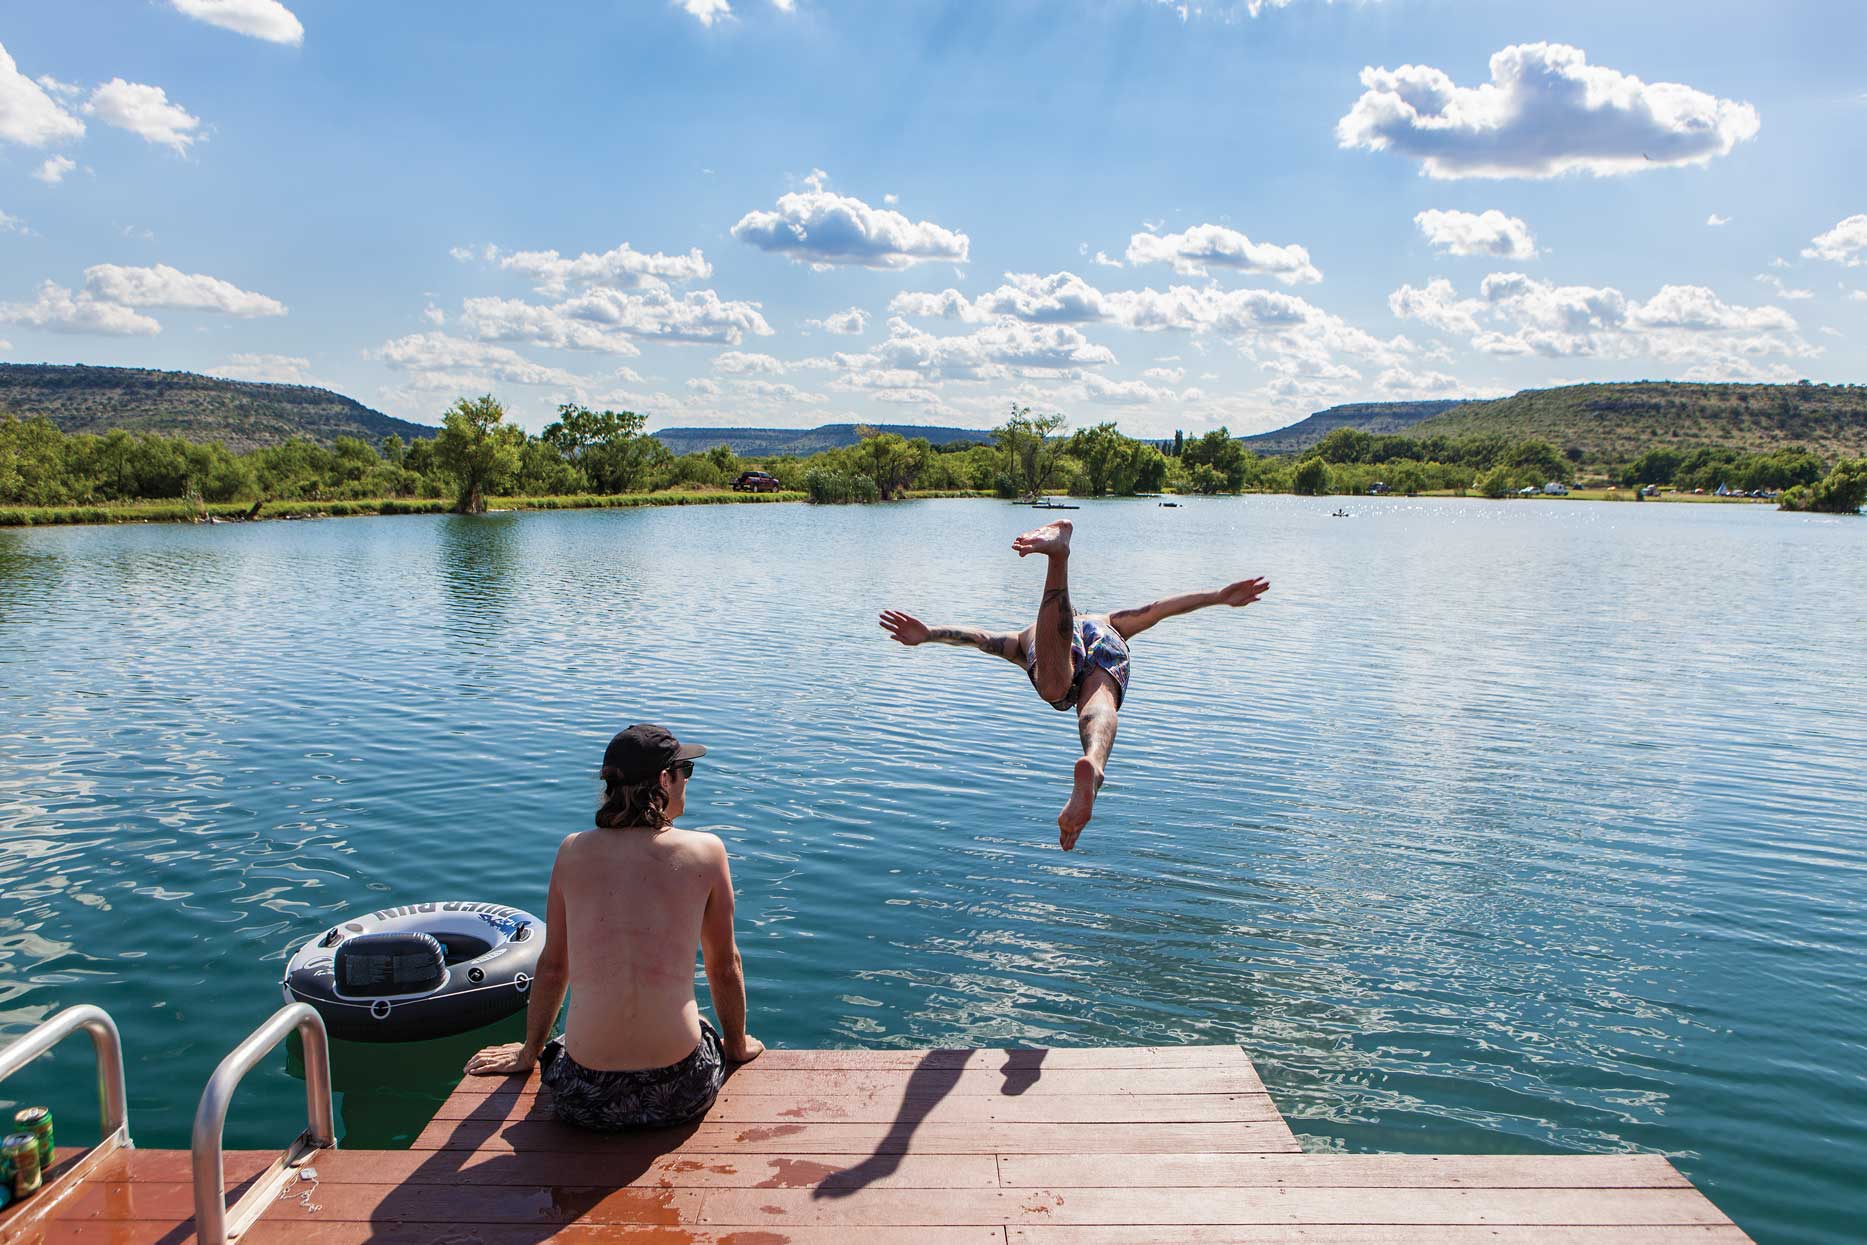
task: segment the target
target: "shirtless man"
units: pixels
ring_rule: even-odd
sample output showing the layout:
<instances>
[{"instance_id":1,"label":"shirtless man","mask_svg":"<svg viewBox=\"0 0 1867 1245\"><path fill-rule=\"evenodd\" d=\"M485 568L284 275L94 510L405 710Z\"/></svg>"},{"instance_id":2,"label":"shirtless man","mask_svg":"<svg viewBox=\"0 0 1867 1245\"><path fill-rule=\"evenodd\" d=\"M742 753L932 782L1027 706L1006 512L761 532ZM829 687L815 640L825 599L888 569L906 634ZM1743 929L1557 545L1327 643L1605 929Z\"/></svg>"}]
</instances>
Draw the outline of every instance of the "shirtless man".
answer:
<instances>
[{"instance_id":1,"label":"shirtless man","mask_svg":"<svg viewBox=\"0 0 1867 1245\"><path fill-rule=\"evenodd\" d=\"M890 610L880 614L880 626L904 646L931 642L977 648L1023 666L1039 696L1059 711L1076 710L1083 755L1074 765L1072 794L1058 817L1060 847L1071 851L1091 816L1117 730L1117 717L1129 680L1128 640L1163 620L1214 605L1242 607L1258 599L1270 585L1260 577L1238 582L1218 590L1167 597L1141 607L1100 615L1075 614L1068 591L1068 568L1072 523L1063 519L1014 538L1011 546L1021 557L1042 553L1048 563L1045 586L1035 623L1017 632L996 632L968 626L929 627L908 614Z\"/></svg>"},{"instance_id":2,"label":"shirtless man","mask_svg":"<svg viewBox=\"0 0 1867 1245\"><path fill-rule=\"evenodd\" d=\"M724 1062L747 1062L763 1052L763 1044L747 1034L743 971L733 931L734 897L725 848L716 835L674 828L701 745L682 745L663 727L636 724L614 736L603 759L604 800L593 829L570 835L559 847L548 887L546 937L529 997L525 1042L485 1048L470 1059L465 1072L486 1077L525 1073L541 1061L559 1119L595 1129L669 1126L697 1118L710 1107L724 1079ZM701 1017L694 993L695 949L701 950L720 1030ZM572 999L564 1035L551 1040L551 1031L568 988Z\"/></svg>"}]
</instances>

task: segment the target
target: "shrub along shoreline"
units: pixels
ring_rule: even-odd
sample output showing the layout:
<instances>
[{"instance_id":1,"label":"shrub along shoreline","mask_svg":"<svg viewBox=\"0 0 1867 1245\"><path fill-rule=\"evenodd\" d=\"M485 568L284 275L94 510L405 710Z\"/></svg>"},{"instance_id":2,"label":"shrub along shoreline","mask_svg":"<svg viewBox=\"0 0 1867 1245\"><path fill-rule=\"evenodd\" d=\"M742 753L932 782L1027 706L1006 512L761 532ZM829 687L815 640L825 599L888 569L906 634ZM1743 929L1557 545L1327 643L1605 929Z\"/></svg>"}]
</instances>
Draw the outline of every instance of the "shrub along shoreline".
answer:
<instances>
[{"instance_id":1,"label":"shrub along shoreline","mask_svg":"<svg viewBox=\"0 0 1867 1245\"><path fill-rule=\"evenodd\" d=\"M243 522L254 508L249 504L170 501L73 506L0 507L0 527L169 522ZM488 512L587 509L608 509L719 504L748 504L807 501L803 492L739 493L724 491L669 491L657 493L488 498ZM253 521L262 522L320 518L453 513L456 507L452 499L390 497L334 500L295 500L264 503Z\"/></svg>"},{"instance_id":2,"label":"shrub along shoreline","mask_svg":"<svg viewBox=\"0 0 1867 1245\"><path fill-rule=\"evenodd\" d=\"M449 408L435 437L408 444L390 436L378 447L343 437L328 448L300 439L242 454L158 434L63 434L48 420L0 413L0 525L243 519L262 498L264 517L643 506L804 499L820 503L876 503L911 496L995 496L1013 501L1053 492L1082 497L1237 493L1478 495L1496 497L1582 487L1670 487L1682 493L1780 492L1780 508L1851 514L1867 499L1867 457L1828 463L1807 448L1790 446L1754 454L1716 445L1653 448L1621 467L1584 475L1575 449L1497 435L1411 437L1338 428L1295 458L1260 457L1225 429L1160 442L1134 441L1109 422L1064 434L1065 417L1016 408L980 442L942 445L860 427L858 443L802 457L742 458L724 445L677 457L644 430L644 416L564 404L557 420L535 436L511 425L497 399L463 398ZM780 488L776 494L734 494L726 488L753 465Z\"/></svg>"},{"instance_id":3,"label":"shrub along shoreline","mask_svg":"<svg viewBox=\"0 0 1867 1245\"><path fill-rule=\"evenodd\" d=\"M147 523L232 523L455 513L455 504L446 498L386 498L265 502L255 519L246 519L253 507L242 503L136 502L78 506L0 506L0 528ZM761 494L708 490L608 495L589 494L531 497L488 497L487 514L563 510L812 502L809 493L795 489ZM1639 500L1632 490L1577 490L1563 497L1536 496L1501 500L1633 502ZM901 496L906 500L989 499L997 495L987 490L933 489L907 491ZM1771 504L1756 499L1668 492L1646 500L1679 503ZM1465 490L1433 490L1410 495L1391 493L1381 498L1360 498L1375 503L1412 497L1445 498L1473 496ZM1263 496L1294 495L1274 490L1248 490L1242 495ZM1159 495L1185 500L1200 494L1168 493Z\"/></svg>"}]
</instances>

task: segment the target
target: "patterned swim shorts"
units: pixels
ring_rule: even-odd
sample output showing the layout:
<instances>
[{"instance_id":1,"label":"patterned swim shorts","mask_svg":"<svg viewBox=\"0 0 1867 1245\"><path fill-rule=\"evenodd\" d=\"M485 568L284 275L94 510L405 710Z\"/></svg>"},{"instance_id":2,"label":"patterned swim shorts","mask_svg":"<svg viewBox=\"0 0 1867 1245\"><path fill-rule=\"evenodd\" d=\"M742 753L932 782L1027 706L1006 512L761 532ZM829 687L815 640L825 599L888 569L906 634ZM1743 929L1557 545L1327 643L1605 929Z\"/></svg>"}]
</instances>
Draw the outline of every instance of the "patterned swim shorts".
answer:
<instances>
[{"instance_id":1,"label":"patterned swim shorts","mask_svg":"<svg viewBox=\"0 0 1867 1245\"><path fill-rule=\"evenodd\" d=\"M581 1127L605 1131L667 1127L696 1120L710 1108L724 1080L724 1062L721 1038L703 1017L701 1039L693 1052L677 1063L659 1069L604 1071L585 1068L571 1057L560 1034L541 1052L542 1081L552 1091L557 1118Z\"/></svg>"},{"instance_id":2,"label":"patterned swim shorts","mask_svg":"<svg viewBox=\"0 0 1867 1245\"><path fill-rule=\"evenodd\" d=\"M1113 677L1118 709L1124 701L1130 675L1130 655L1124 639L1110 624L1091 617L1077 615L1071 641L1073 680L1065 696L1060 700L1049 702L1057 710L1066 711L1075 707L1081 694L1083 684L1090 670L1098 668L1106 670ZM1025 655L1027 674L1035 688L1037 684L1035 642Z\"/></svg>"}]
</instances>

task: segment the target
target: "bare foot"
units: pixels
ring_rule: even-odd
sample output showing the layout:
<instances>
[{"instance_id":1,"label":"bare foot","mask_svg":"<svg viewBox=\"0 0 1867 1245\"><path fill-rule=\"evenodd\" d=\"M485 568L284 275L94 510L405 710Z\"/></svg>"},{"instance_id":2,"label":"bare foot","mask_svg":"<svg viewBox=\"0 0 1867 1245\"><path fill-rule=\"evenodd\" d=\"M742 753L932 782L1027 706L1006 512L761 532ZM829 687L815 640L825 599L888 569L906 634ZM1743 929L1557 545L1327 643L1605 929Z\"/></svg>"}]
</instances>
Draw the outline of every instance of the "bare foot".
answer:
<instances>
[{"instance_id":1,"label":"bare foot","mask_svg":"<svg viewBox=\"0 0 1867 1245\"><path fill-rule=\"evenodd\" d=\"M1071 797L1058 817L1060 847L1067 852L1073 849L1083 829L1091 819L1094 802L1103 780L1103 774L1087 756L1077 759L1074 770L1074 787Z\"/></svg>"},{"instance_id":2,"label":"bare foot","mask_svg":"<svg viewBox=\"0 0 1867 1245\"><path fill-rule=\"evenodd\" d=\"M1013 548L1021 558L1035 552L1049 556L1068 555L1073 526L1071 520L1061 519L1016 537L1012 543Z\"/></svg>"}]
</instances>

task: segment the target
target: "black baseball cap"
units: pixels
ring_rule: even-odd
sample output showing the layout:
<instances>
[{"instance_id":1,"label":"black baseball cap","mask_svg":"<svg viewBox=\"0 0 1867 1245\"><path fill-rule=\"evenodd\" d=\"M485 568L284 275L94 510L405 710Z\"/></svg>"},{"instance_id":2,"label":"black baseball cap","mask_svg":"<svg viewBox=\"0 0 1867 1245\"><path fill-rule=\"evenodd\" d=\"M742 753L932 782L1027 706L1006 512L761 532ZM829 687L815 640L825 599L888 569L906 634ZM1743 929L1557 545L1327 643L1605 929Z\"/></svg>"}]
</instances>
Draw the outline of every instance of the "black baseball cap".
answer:
<instances>
[{"instance_id":1,"label":"black baseball cap","mask_svg":"<svg viewBox=\"0 0 1867 1245\"><path fill-rule=\"evenodd\" d=\"M694 759L705 755L707 750L702 745L680 743L665 727L651 724L635 724L616 734L609 743L604 756L603 768L620 770L622 781L633 784L646 781L680 761Z\"/></svg>"}]
</instances>

